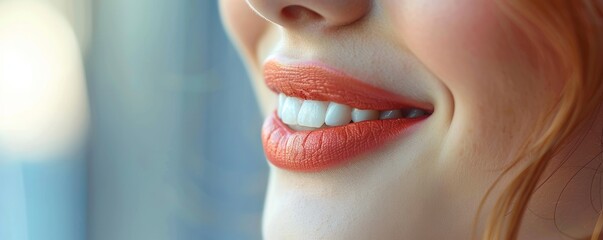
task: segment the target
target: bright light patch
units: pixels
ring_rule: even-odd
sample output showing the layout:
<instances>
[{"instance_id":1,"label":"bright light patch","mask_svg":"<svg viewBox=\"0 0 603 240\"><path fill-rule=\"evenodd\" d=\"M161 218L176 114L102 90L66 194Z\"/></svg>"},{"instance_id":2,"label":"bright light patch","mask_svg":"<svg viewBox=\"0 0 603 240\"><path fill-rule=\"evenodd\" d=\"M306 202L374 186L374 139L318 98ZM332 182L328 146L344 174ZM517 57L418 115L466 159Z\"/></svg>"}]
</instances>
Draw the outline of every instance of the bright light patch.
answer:
<instances>
[{"instance_id":1,"label":"bright light patch","mask_svg":"<svg viewBox=\"0 0 603 240\"><path fill-rule=\"evenodd\" d=\"M86 128L87 118L87 106L81 58L79 48L72 29L66 21L49 6L27 1L0 2L0 155L10 155L26 159L47 159L73 151L78 147Z\"/></svg>"}]
</instances>

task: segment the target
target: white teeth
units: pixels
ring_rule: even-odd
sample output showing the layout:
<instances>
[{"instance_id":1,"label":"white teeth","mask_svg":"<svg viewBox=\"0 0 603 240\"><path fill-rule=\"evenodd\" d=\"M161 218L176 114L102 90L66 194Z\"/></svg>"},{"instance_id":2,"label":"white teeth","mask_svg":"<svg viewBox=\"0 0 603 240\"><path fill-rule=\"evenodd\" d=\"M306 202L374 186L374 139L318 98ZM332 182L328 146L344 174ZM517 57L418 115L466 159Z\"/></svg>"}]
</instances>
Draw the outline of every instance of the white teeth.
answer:
<instances>
[{"instance_id":1,"label":"white teeth","mask_svg":"<svg viewBox=\"0 0 603 240\"><path fill-rule=\"evenodd\" d=\"M328 103L326 102L311 100L306 100L302 103L297 119L297 124L302 126L318 128L324 124L327 107Z\"/></svg>"},{"instance_id":2,"label":"white teeth","mask_svg":"<svg viewBox=\"0 0 603 240\"><path fill-rule=\"evenodd\" d=\"M280 92L278 96L278 105L277 114L281 121L286 124L294 130L298 131L311 130L323 127L324 125L333 127L346 125L352 122L359 122L382 119L381 120L405 118L416 118L428 115L428 113L420 109L403 109L379 111L377 110L369 110L353 108L347 105L334 102L329 102L313 100L305 100L295 97L290 97Z\"/></svg>"},{"instance_id":3,"label":"white teeth","mask_svg":"<svg viewBox=\"0 0 603 240\"><path fill-rule=\"evenodd\" d=\"M347 124L352 120L352 108L349 106L343 104L339 104L334 102L331 102L328 106L325 119L325 124L329 126L339 126Z\"/></svg>"},{"instance_id":4,"label":"white teeth","mask_svg":"<svg viewBox=\"0 0 603 240\"><path fill-rule=\"evenodd\" d=\"M371 120L375 120L379 119L379 111L373 110L363 110L354 108L351 115L353 123L354 122L359 122Z\"/></svg>"},{"instance_id":5,"label":"white teeth","mask_svg":"<svg viewBox=\"0 0 603 240\"><path fill-rule=\"evenodd\" d=\"M415 118L420 117L426 115L425 111L418 109L411 109L406 113L405 118Z\"/></svg>"},{"instance_id":6,"label":"white teeth","mask_svg":"<svg viewBox=\"0 0 603 240\"><path fill-rule=\"evenodd\" d=\"M285 94L281 93L278 96L278 103L277 114L279 118L282 118L282 110L284 106L284 103L287 97Z\"/></svg>"},{"instance_id":7,"label":"white teeth","mask_svg":"<svg viewBox=\"0 0 603 240\"><path fill-rule=\"evenodd\" d=\"M297 123L298 114L300 110L303 100L295 97L287 97L284 102L283 104L283 108L281 113L282 117L281 118L284 123L292 125L296 125Z\"/></svg>"},{"instance_id":8,"label":"white teeth","mask_svg":"<svg viewBox=\"0 0 603 240\"><path fill-rule=\"evenodd\" d=\"M379 119L383 119L381 120L388 119L393 119L400 118L402 117L402 113L401 110L390 110L386 111L382 111L379 116Z\"/></svg>"}]
</instances>

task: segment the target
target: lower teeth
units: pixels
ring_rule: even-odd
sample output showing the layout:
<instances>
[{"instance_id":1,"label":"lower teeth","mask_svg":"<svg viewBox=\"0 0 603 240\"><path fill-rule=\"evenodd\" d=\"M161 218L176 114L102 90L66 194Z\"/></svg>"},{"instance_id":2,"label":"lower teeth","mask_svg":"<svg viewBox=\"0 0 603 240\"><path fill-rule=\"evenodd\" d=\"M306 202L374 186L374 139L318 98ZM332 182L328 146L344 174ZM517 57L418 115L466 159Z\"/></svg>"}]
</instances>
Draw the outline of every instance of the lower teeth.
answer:
<instances>
[{"instance_id":1,"label":"lower teeth","mask_svg":"<svg viewBox=\"0 0 603 240\"><path fill-rule=\"evenodd\" d=\"M420 117L426 115L426 112L420 109L409 109L411 110L407 110L404 115L404 118L415 118Z\"/></svg>"},{"instance_id":2,"label":"lower teeth","mask_svg":"<svg viewBox=\"0 0 603 240\"><path fill-rule=\"evenodd\" d=\"M423 116L428 115L424 110L418 109L410 109L408 110L397 110L383 111L379 113L379 119L369 119L372 120L385 120L405 118L406 119L418 118ZM319 128L303 126L299 125L295 125L285 124L293 130L298 131L303 131L314 130L323 128L338 127L336 126L329 126L324 124ZM354 121L350 121L348 124L355 123ZM365 121L370 121L368 120L362 120ZM357 122L362 122L361 120ZM341 126L348 125L345 124Z\"/></svg>"}]
</instances>

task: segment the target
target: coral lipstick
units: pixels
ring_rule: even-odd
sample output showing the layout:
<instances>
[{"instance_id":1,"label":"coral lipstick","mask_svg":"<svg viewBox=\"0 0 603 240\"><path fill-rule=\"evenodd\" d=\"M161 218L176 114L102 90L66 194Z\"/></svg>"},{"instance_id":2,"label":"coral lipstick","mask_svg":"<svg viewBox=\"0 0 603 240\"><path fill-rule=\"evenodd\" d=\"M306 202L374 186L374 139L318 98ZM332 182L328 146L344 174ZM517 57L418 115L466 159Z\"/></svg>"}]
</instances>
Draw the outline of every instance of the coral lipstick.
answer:
<instances>
[{"instance_id":1,"label":"coral lipstick","mask_svg":"<svg viewBox=\"0 0 603 240\"><path fill-rule=\"evenodd\" d=\"M320 171L336 167L349 162L357 156L377 149L390 142L410 133L414 126L425 120L427 116L409 118L381 119L354 122L339 126L318 128L311 130L295 131L280 120L276 112L266 119L262 129L262 140L268 161L275 166L286 170L307 172ZM391 93L355 79L341 72L317 64L297 65L285 65L271 60L264 66L264 75L266 83L273 91L289 96L307 100L330 101L348 105L355 108L377 110L400 109L421 109L427 112L432 111L428 104L422 103Z\"/></svg>"},{"instance_id":2,"label":"coral lipstick","mask_svg":"<svg viewBox=\"0 0 603 240\"><path fill-rule=\"evenodd\" d=\"M285 125L274 115L265 121L262 131L262 138L265 152L268 160L274 165L280 168L296 171L318 171L339 165L362 153L372 150L397 137L403 133L411 126L423 120L425 118L408 119L376 120L349 124L344 126L307 131L293 131Z\"/></svg>"},{"instance_id":3,"label":"coral lipstick","mask_svg":"<svg viewBox=\"0 0 603 240\"><path fill-rule=\"evenodd\" d=\"M431 107L427 104L411 100L360 81L339 71L315 64L299 65L287 65L281 64L273 60L266 63L264 67L264 76L266 84L271 90L291 96L295 96L304 99L308 99L324 101L333 101L349 105L356 108L363 109L383 110L416 107L431 111Z\"/></svg>"}]
</instances>

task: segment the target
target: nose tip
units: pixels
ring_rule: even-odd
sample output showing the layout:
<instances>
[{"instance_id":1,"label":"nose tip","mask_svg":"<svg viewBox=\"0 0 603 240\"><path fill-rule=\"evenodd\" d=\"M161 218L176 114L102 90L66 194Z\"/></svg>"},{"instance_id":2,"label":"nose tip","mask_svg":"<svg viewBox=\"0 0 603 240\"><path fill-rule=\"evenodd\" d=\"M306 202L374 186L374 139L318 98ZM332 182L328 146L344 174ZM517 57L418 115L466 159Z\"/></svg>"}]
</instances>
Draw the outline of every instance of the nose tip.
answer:
<instances>
[{"instance_id":1,"label":"nose tip","mask_svg":"<svg viewBox=\"0 0 603 240\"><path fill-rule=\"evenodd\" d=\"M272 22L287 28L297 27L305 25L320 25L326 27L335 27L348 25L361 19L367 14L371 6L370 0L247 0L248 4L259 14L263 17Z\"/></svg>"}]
</instances>

